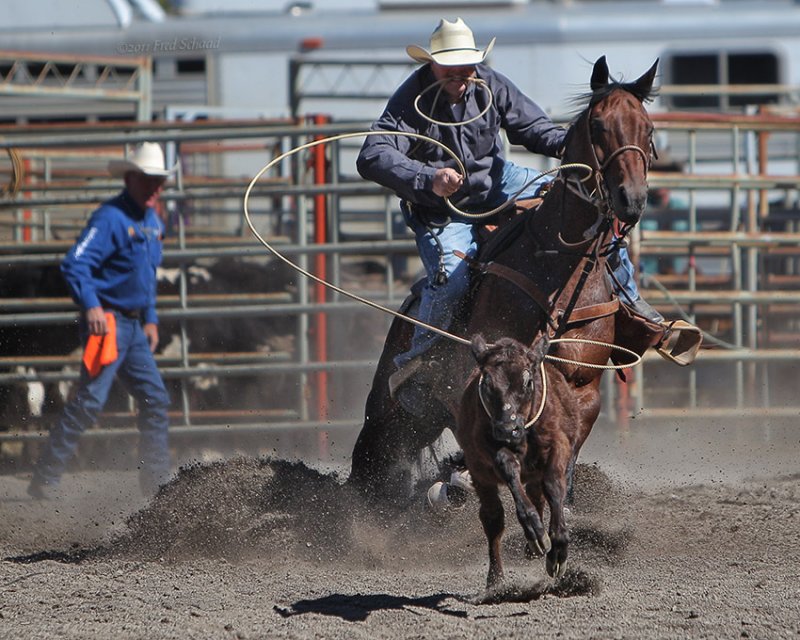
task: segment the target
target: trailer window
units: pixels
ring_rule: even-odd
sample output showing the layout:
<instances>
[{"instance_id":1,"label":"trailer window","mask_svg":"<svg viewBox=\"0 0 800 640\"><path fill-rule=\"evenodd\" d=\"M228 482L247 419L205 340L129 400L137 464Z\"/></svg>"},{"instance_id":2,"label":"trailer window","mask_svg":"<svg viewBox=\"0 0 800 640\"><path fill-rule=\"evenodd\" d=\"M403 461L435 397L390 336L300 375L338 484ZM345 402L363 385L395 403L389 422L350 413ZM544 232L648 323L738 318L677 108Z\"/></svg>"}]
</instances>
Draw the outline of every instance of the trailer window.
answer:
<instances>
[{"instance_id":1,"label":"trailer window","mask_svg":"<svg viewBox=\"0 0 800 640\"><path fill-rule=\"evenodd\" d=\"M206 69L205 58L198 58L196 59L178 59L176 68L178 73L179 74L205 73Z\"/></svg>"},{"instance_id":2,"label":"trailer window","mask_svg":"<svg viewBox=\"0 0 800 640\"><path fill-rule=\"evenodd\" d=\"M732 90L737 85L779 85L779 72L777 56L768 52L743 53L721 52L711 53L674 55L669 58L668 67L669 84L684 87L698 85L697 93L672 95L665 95L665 101L674 108L697 109L723 109L736 108L754 104L773 104L779 101L778 92L756 91L744 93L728 92L714 92L713 86L730 85Z\"/></svg>"}]
</instances>

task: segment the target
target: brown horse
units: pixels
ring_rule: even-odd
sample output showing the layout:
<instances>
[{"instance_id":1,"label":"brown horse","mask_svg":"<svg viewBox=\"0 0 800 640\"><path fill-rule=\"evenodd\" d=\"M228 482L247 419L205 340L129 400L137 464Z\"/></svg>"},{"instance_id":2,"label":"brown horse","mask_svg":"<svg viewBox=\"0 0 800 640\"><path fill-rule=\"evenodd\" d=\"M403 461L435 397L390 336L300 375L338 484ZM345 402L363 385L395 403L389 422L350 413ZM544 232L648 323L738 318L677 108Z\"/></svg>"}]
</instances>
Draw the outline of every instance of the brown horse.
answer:
<instances>
[{"instance_id":1,"label":"brown horse","mask_svg":"<svg viewBox=\"0 0 800 640\"><path fill-rule=\"evenodd\" d=\"M557 337L580 336L603 344L559 343L551 355L591 365L607 363L612 350L606 345L618 340L619 302L612 296L606 274L605 255L612 250L613 224L635 225L644 212L647 193L647 173L651 158L653 126L643 104L650 96L658 62L633 83L611 81L604 56L594 64L588 103L570 126L565 146L563 164L583 163L592 169L589 178L583 170L562 171L538 209L526 211L500 230L484 247L476 266L475 288L450 329L457 335L483 334L491 342L507 336L530 346L542 333ZM394 369L392 357L406 349L413 331L413 325L396 319L390 330L366 405L365 421L353 451L350 483L369 496L386 501L407 494L407 471L422 449L434 442L446 427L453 428L461 397L474 363L469 347L443 338L429 351L430 360L441 365L421 372L430 390L422 417L406 412L389 394L387 381ZM557 475L568 478L578 453L600 411L600 369L563 362L547 362L551 389L542 419L556 429L575 431L573 446L559 451ZM556 515L554 566L566 552L566 534ZM635 350L641 352L653 343L644 340Z\"/></svg>"}]
</instances>

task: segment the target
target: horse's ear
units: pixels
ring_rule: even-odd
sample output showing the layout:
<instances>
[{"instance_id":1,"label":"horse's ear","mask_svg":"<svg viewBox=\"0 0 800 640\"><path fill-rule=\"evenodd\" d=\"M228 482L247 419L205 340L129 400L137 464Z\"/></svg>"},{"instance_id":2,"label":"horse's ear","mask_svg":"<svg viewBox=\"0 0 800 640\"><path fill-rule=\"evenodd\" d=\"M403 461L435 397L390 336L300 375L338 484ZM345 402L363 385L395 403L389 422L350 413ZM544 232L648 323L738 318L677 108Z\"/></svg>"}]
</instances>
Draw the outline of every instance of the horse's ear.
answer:
<instances>
[{"instance_id":1,"label":"horse's ear","mask_svg":"<svg viewBox=\"0 0 800 640\"><path fill-rule=\"evenodd\" d=\"M648 97L651 93L656 74L657 69L659 62L657 58L651 68L633 83L634 91L633 89L634 94L642 100Z\"/></svg>"},{"instance_id":2,"label":"horse's ear","mask_svg":"<svg viewBox=\"0 0 800 640\"><path fill-rule=\"evenodd\" d=\"M609 73L605 55L603 55L595 62L590 83L591 90L594 92L608 85Z\"/></svg>"},{"instance_id":3,"label":"horse's ear","mask_svg":"<svg viewBox=\"0 0 800 640\"><path fill-rule=\"evenodd\" d=\"M482 334L475 334L472 338L471 343L472 353L476 360L480 361L480 358L487 349L487 344Z\"/></svg>"}]
</instances>

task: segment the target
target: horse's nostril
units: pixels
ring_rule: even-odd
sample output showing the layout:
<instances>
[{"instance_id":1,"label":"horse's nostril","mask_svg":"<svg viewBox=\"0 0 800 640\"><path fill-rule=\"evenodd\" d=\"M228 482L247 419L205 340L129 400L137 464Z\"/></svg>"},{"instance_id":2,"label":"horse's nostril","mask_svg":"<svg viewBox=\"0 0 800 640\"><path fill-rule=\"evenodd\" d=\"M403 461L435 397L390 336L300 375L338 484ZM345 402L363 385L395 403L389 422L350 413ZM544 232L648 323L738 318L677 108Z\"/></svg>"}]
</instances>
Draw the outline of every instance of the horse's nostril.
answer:
<instances>
[{"instance_id":1,"label":"horse's nostril","mask_svg":"<svg viewBox=\"0 0 800 640\"><path fill-rule=\"evenodd\" d=\"M628 195L627 189L622 185L619 189L619 195L620 205L625 208L628 208L630 205L630 201Z\"/></svg>"}]
</instances>

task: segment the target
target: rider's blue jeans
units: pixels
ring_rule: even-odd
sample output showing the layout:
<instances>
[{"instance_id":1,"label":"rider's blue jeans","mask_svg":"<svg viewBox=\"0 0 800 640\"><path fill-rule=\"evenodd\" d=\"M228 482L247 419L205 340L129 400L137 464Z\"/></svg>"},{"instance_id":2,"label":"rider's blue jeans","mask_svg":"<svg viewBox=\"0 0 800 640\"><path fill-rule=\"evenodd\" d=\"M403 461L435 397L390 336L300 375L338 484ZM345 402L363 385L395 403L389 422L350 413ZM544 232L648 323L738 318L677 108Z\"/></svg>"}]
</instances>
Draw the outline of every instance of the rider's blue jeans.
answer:
<instances>
[{"instance_id":1,"label":"rider's blue jeans","mask_svg":"<svg viewBox=\"0 0 800 640\"><path fill-rule=\"evenodd\" d=\"M613 266L613 271L616 281L614 284L615 291L623 302L628 303L632 303L639 299L640 295L635 276L634 266L630 259L627 247L620 246L617 252L619 260L617 264Z\"/></svg>"},{"instance_id":2,"label":"rider's blue jeans","mask_svg":"<svg viewBox=\"0 0 800 640\"><path fill-rule=\"evenodd\" d=\"M52 429L34 470L34 480L46 484L57 485L76 449L82 432L94 425L107 400L113 380L117 374L137 402L138 411L140 484L147 493L168 481L170 473L170 457L168 445L168 417L169 397L139 320L128 318L115 312L117 337L118 357L114 363L105 366L95 378L90 378L83 365L77 393L65 408L59 420ZM81 326L84 345L87 337L85 326Z\"/></svg>"},{"instance_id":3,"label":"rider's blue jeans","mask_svg":"<svg viewBox=\"0 0 800 640\"><path fill-rule=\"evenodd\" d=\"M415 317L425 323L447 330L456 307L468 290L470 273L467 263L453 254L456 249L473 258L478 252L476 224L453 219L444 227L426 227L403 203L401 207L407 224L414 233L420 258L426 272L427 281L422 290L419 310ZM487 200L487 209L495 207L513 197L520 199L535 197L542 185L550 181L550 176L545 176L528 185L540 172L506 162L500 184ZM410 350L395 357L395 365L399 368L415 357L424 353L441 337L438 333L416 326L413 336ZM625 247L619 249L620 262L614 274L633 302L639 298L632 265ZM439 271L440 255L443 255L443 267L447 278L445 284L436 284Z\"/></svg>"}]
</instances>

